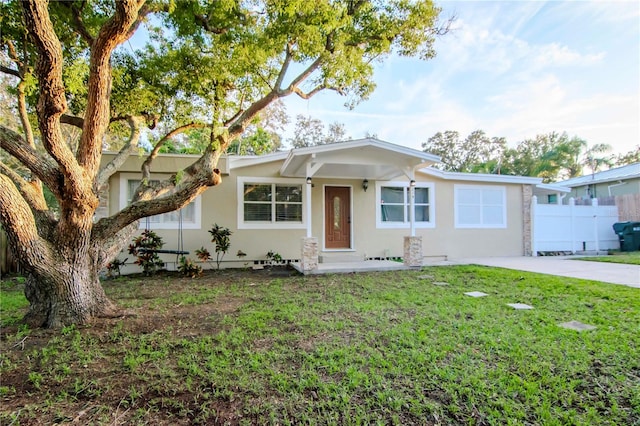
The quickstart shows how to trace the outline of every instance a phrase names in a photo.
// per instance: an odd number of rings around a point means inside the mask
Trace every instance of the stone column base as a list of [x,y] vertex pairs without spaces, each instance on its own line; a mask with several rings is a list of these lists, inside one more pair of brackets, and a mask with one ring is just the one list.
[[314,237],[305,237],[301,239],[301,268],[303,273],[314,270],[318,269],[318,239]]
[[413,237],[409,236],[404,236],[404,265],[410,267],[423,267],[422,241],[422,237],[416,236]]

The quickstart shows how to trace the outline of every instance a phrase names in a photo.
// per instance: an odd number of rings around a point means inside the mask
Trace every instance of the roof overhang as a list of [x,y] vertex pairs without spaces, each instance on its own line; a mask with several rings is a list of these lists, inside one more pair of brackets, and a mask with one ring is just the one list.
[[290,151],[280,170],[281,176],[294,177],[308,177],[358,179],[389,180],[403,175],[412,178],[416,170],[441,161],[439,157],[431,154],[371,138],[362,139],[305,148],[294,149]]
[[556,184],[537,184],[534,191],[538,194],[548,194],[569,193],[571,192],[571,188]]
[[493,174],[471,173],[453,172],[443,171],[430,167],[419,170],[419,172],[435,177],[446,180],[467,181],[473,182],[496,183],[524,184],[533,185],[540,185],[542,182],[542,178],[522,176],[504,175]]

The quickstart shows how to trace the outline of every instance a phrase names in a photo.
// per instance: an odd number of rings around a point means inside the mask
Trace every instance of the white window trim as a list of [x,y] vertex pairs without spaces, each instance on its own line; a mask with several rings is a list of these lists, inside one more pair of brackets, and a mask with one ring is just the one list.
[[[120,189],[119,206],[121,210],[128,205],[128,182],[131,180],[141,180],[140,174],[128,173],[121,173],[119,177]],[[201,204],[201,196],[197,196],[194,201],[195,215],[195,221],[188,221],[183,219],[182,224],[182,229],[201,229],[201,213],[202,209]],[[181,228],[179,222],[154,222],[148,221],[148,229],[162,229],[173,230]],[[162,180],[167,179],[171,175],[152,175],[151,180]],[[140,219],[139,229],[147,229],[147,222],[146,218]]]
[[[454,185],[454,206],[455,228],[468,229],[502,229],[507,228],[507,216],[506,187],[504,186],[476,185]],[[502,193],[502,224],[459,224],[459,209],[458,200],[459,196],[457,192],[461,189],[488,190],[500,190]]]
[[[386,222],[382,221],[381,208],[380,209],[382,196],[381,193],[382,187],[398,187],[409,188],[409,182],[405,181],[376,181],[376,197],[375,201],[376,221],[376,227],[384,229],[410,229],[410,221],[402,222]],[[415,188],[429,188],[429,222],[417,221],[414,224],[416,229],[420,228],[424,229],[429,228],[435,228],[436,224],[435,209],[435,185],[431,182],[416,182]],[[409,200],[405,198],[405,208],[409,209]],[[405,197],[408,197],[409,191],[405,191]],[[405,217],[407,217],[407,213],[405,210]]]
[[[252,177],[246,176],[238,176],[237,181],[237,229],[306,229],[307,215],[305,207],[305,201],[308,194],[308,186],[304,179],[287,178]],[[245,183],[270,184],[294,184],[302,186],[302,222],[244,222],[244,187]]]

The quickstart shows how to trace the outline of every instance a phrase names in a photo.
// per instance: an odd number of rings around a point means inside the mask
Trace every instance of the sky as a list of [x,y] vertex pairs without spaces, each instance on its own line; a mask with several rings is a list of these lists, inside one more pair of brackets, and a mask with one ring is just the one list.
[[436,41],[437,58],[427,61],[393,56],[377,67],[375,77],[377,88],[371,97],[351,110],[344,107],[345,99],[332,92],[321,93],[306,101],[294,96],[285,99],[288,114],[294,119],[297,114],[309,115],[328,124],[334,122],[344,123],[349,137],[362,138],[367,132],[389,142],[421,150],[421,145],[438,132],[455,129],[463,137],[480,128],[490,137],[505,137],[511,147],[523,140],[554,131],[580,137],[590,144],[603,143],[611,145],[614,153],[626,153],[640,145],[640,1],[575,1],[435,1],[442,8],[441,17],[457,16],[452,31]]

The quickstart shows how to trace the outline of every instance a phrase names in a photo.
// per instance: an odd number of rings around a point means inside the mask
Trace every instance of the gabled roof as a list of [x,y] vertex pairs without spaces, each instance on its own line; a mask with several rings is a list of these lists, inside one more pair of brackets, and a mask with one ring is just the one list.
[[290,151],[280,170],[281,176],[298,177],[306,177],[349,178],[387,180],[403,175],[408,176],[412,175],[416,169],[439,162],[440,158],[432,154],[393,144],[373,138],[360,139],[311,147],[294,149]]
[[640,178],[640,163],[634,163],[632,164],[615,168],[604,171],[569,179],[564,181],[558,182],[556,184],[572,188],[585,185],[630,179],[635,178]]

